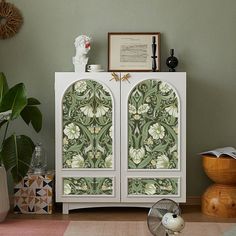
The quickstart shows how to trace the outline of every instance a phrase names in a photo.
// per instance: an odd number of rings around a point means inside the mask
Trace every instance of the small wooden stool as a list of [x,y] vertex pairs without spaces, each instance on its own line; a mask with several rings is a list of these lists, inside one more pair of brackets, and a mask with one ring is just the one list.
[[231,218],[232,217],[236,217],[236,161],[234,158],[225,156],[217,158],[217,157],[209,155],[203,155],[202,157],[203,163],[203,167],[205,172],[210,179],[216,183],[212,185],[203,193],[202,199],[202,212],[207,215],[211,216]]

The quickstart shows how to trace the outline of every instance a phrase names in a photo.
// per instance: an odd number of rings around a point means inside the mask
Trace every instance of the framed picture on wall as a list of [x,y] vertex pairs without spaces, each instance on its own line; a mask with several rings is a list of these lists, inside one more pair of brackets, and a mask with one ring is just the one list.
[[126,32],[124,33],[112,32],[108,32],[108,71],[144,71],[142,72],[149,71],[153,71],[153,57],[155,58],[156,66],[155,71],[160,71],[160,32],[136,33],[130,33]]

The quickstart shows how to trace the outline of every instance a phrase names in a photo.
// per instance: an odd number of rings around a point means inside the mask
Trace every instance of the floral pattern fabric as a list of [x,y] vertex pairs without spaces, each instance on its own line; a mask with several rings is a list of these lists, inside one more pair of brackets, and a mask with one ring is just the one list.
[[128,195],[178,195],[178,178],[128,178]]
[[63,100],[63,168],[113,168],[112,157],[112,98],[110,93],[104,86],[97,82],[92,80],[79,80],[68,88],[64,95]]
[[63,190],[63,194],[66,195],[112,195],[113,193],[113,179],[111,178],[99,177],[93,178],[95,177],[84,177],[78,178],[80,177],[73,177],[63,178],[63,186],[64,186]]
[[178,157],[179,153],[178,146],[179,112],[178,97],[171,86],[165,82],[151,79],[150,80],[146,80],[138,84],[132,91],[129,97],[128,104],[129,108],[128,115],[129,128],[128,132],[129,144],[129,148],[128,169],[174,169],[178,168]]

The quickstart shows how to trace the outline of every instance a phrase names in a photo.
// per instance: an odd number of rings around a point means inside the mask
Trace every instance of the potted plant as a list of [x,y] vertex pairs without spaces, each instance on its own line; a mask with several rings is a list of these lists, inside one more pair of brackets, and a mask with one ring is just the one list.
[[26,91],[25,87],[23,83],[16,84],[16,85],[9,89],[7,81],[5,75],[0,71],[0,130],[2,138],[0,144],[0,193],[1,191],[0,200],[0,222],[4,220],[6,216],[9,209],[9,202],[6,178],[6,171],[10,171],[13,178],[14,182],[18,182],[27,174],[30,165],[33,152],[35,146],[31,138],[25,135],[18,135],[14,133],[9,135],[8,133],[9,129],[9,126],[12,121],[21,117],[27,125],[31,124],[35,131],[38,132],[41,130],[42,124],[42,115],[38,107],[40,103],[37,99],[33,98],[27,98]]

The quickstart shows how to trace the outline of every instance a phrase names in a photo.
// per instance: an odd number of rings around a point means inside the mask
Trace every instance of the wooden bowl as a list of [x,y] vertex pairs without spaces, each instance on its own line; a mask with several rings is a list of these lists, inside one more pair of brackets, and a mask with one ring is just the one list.
[[236,184],[236,159],[235,159],[231,157],[220,157],[218,158],[214,156],[208,155],[203,155],[202,158],[203,167],[205,172],[210,179],[216,183],[221,184],[229,184],[233,185]]

